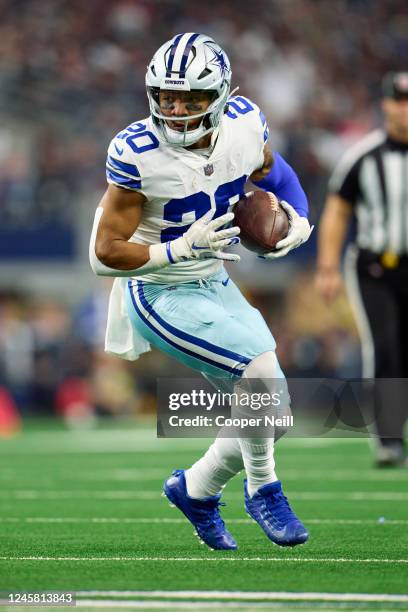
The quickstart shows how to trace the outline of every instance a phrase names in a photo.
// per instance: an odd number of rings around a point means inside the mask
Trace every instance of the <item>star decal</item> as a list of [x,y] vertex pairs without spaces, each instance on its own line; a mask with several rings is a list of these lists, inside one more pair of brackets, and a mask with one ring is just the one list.
[[206,45],[210,48],[214,55],[213,56],[209,63],[210,64],[217,66],[220,70],[223,79],[230,71],[230,69],[223,52],[213,48],[210,44]]

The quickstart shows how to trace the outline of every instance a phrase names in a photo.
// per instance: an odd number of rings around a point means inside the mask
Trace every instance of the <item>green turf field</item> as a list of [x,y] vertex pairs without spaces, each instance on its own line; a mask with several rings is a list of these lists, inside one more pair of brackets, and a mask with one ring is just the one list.
[[[306,545],[289,549],[273,545],[243,511],[242,474],[227,486],[224,497],[227,504],[222,513],[239,546],[239,551],[215,552],[200,545],[189,523],[160,496],[162,480],[175,468],[189,466],[207,444],[201,440],[157,440],[152,429],[136,429],[132,424],[120,429],[106,428],[85,432],[70,432],[57,425],[29,427],[18,438],[0,441],[0,591],[77,591],[80,604],[92,610],[102,604],[115,611],[120,604],[141,609],[211,609],[225,607],[229,609],[318,610],[408,610],[408,561],[408,471],[403,469],[381,471],[372,469],[368,443],[364,440],[281,440],[276,449],[278,472],[290,501],[311,532],[311,539]],[[384,602],[378,594],[387,595]]]

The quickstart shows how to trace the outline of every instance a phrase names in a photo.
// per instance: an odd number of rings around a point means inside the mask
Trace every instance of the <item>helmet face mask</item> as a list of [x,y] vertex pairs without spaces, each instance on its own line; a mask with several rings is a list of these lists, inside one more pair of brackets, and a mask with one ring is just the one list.
[[[147,69],[146,80],[147,94],[152,118],[162,138],[170,145],[188,147],[195,143],[203,137],[218,128],[230,93],[231,73],[229,62],[225,53],[212,39],[205,35],[188,33],[178,35],[160,47],[154,56]],[[174,92],[198,92],[210,94],[210,104],[205,111],[189,115],[171,117],[165,114],[160,106],[159,95],[162,90]],[[184,130],[180,131],[171,128],[168,123],[170,119],[184,124]],[[193,129],[189,129],[189,124],[202,117],[200,124]]]

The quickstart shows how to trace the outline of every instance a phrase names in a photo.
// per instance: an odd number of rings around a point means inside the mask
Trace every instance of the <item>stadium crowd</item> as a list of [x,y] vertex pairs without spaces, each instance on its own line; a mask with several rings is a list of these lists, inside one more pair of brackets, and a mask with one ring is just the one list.
[[[305,184],[315,217],[321,208],[328,173],[344,148],[367,131],[377,121],[380,78],[386,70],[401,68],[407,45],[405,36],[406,14],[404,0],[334,0],[330,2],[310,0],[260,0],[244,3],[234,0],[211,0],[199,4],[184,0],[118,0],[112,3],[101,0],[3,0],[0,4],[0,113],[2,127],[0,142],[0,207],[3,222],[22,223],[31,205],[38,215],[69,217],[69,202],[83,185],[104,189],[104,154],[112,135],[133,120],[147,116],[144,76],[147,62],[160,43],[179,31],[204,31],[215,37],[228,52],[234,69],[233,84],[262,107],[271,127],[271,141],[293,164]],[[19,126],[12,136],[7,126]]]
[[[255,0],[246,4],[237,0],[210,0],[202,4],[184,0],[88,0],[0,0],[0,191],[1,237],[21,228],[45,226],[51,221],[65,228],[75,228],[77,201],[93,209],[105,187],[105,152],[110,139],[122,127],[148,113],[144,82],[146,63],[160,43],[179,31],[203,31],[209,33],[228,51],[233,67],[233,85],[261,106],[270,124],[272,147],[278,149],[296,169],[310,198],[312,222],[317,220],[324,201],[328,175],[343,150],[380,121],[378,102],[381,77],[388,70],[401,68],[406,49],[406,13],[404,0]],[[73,312],[66,306],[51,300],[39,303],[28,296],[4,292],[0,302],[0,384],[10,388],[19,406],[49,410],[64,406],[70,398],[63,381],[70,380],[73,396],[109,412],[135,408],[142,396],[145,406],[150,383],[144,383],[139,368],[103,356],[101,349],[101,313],[107,302],[103,287],[100,295],[93,295]],[[310,282],[307,270],[287,295],[252,288],[252,298],[264,310],[279,343],[281,363],[288,374],[320,375],[326,373],[347,375],[357,362],[356,336],[348,313],[331,322],[320,316],[318,328],[312,329],[299,314],[297,288]],[[154,363],[150,357],[144,358],[143,371],[158,374],[168,363],[157,352]],[[11,259],[18,254],[16,250],[1,255]],[[56,237],[50,232],[48,238],[50,245]]]

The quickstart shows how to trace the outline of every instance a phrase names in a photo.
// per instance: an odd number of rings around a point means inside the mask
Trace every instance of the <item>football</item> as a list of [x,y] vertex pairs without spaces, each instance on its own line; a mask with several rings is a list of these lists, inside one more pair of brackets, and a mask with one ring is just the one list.
[[264,191],[256,191],[245,194],[239,201],[234,210],[235,218],[234,222],[241,230],[240,236],[242,245],[246,248],[260,255],[264,254],[273,250],[278,242],[287,236],[289,229],[289,219],[286,212],[281,206],[278,198],[273,193]]

